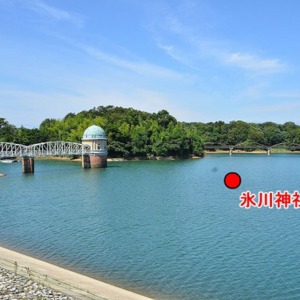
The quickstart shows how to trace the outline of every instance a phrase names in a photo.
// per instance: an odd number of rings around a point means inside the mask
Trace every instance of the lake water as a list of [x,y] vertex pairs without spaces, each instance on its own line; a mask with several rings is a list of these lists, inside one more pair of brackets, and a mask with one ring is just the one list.
[[[256,195],[259,191],[289,191],[300,190],[300,156],[279,154],[270,155],[207,155],[204,159],[175,161],[112,162],[107,169],[81,169],[79,162],[35,161],[35,175],[21,175],[21,164],[0,164],[0,172],[8,174],[0,180],[0,241],[1,245],[65,267],[136,292],[159,299],[300,299],[300,243],[299,210],[290,207],[286,209],[254,208],[247,209],[239,207],[241,192],[248,191]],[[239,172],[243,183],[235,190],[226,189],[223,181],[225,174],[231,171]]]

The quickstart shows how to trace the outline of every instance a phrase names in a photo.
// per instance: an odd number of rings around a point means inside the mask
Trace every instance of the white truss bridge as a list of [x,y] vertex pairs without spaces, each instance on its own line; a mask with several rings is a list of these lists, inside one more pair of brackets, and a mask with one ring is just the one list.
[[46,142],[27,146],[20,144],[0,142],[0,158],[22,157],[51,156],[60,156],[79,155],[86,154],[91,152],[90,146],[78,143],[67,142],[59,141],[53,142]]

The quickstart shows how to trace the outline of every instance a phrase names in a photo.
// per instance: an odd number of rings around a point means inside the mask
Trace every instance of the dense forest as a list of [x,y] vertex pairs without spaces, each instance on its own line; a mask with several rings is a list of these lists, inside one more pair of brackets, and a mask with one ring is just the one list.
[[105,130],[108,140],[108,149],[109,157],[122,157],[171,156],[176,156],[185,157],[193,155],[199,156],[203,155],[203,145],[201,137],[194,128],[179,122],[165,110],[152,114],[128,108],[108,106],[106,107],[101,106],[87,111],[83,111],[77,114],[71,113],[67,114],[62,120],[52,119],[47,119],[42,122],[38,129],[28,129],[23,127],[17,128],[0,117],[0,141],[12,142],[26,145],[48,141],[54,141],[59,140],[75,142],[81,142],[84,130],[89,126],[94,124],[100,126]]
[[82,111],[78,113],[69,113],[62,119],[45,119],[38,128],[30,129],[23,127],[18,128],[7,122],[4,118],[0,118],[0,142],[12,142],[26,145],[49,141],[64,140],[62,141],[80,142],[85,129],[93,124],[101,126],[107,132],[109,157],[119,157],[174,156],[184,157],[193,155],[202,156],[205,144],[246,145],[261,144],[269,146],[285,142],[287,145],[300,144],[300,126],[292,122],[287,122],[282,125],[271,122],[267,122],[259,124],[240,121],[234,121],[227,123],[222,121],[206,123],[196,122],[191,123],[179,122],[164,109],[156,113],[149,113],[128,108],[109,106],[101,106],[87,111]]

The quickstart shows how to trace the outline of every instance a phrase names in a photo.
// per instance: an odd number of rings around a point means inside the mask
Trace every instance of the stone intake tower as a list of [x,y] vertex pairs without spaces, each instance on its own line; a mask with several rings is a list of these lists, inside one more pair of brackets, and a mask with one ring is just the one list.
[[104,131],[100,126],[92,125],[85,130],[83,136],[82,140],[82,144],[89,145],[91,148],[91,152],[86,154],[82,154],[82,168],[107,168],[107,138]]

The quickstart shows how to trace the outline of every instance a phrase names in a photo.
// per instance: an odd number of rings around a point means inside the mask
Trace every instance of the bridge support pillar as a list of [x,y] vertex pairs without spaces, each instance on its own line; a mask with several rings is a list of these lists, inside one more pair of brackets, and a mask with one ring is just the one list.
[[271,148],[268,148],[267,151],[267,155],[270,156],[271,154]]
[[231,156],[233,152],[233,148],[229,148],[229,155]]
[[107,166],[107,157],[105,156],[101,156],[96,154],[90,153],[92,154],[86,154],[82,155],[82,167],[85,168],[106,168]]
[[95,154],[90,154],[90,158],[91,168],[106,168],[107,166],[107,158],[106,156],[102,156]]
[[89,154],[83,154],[82,157],[82,168],[87,169],[87,168],[91,168],[90,159],[90,158]]
[[25,156],[26,157],[22,157],[22,172],[24,173],[33,174],[34,172],[34,159],[33,157],[29,157]]

